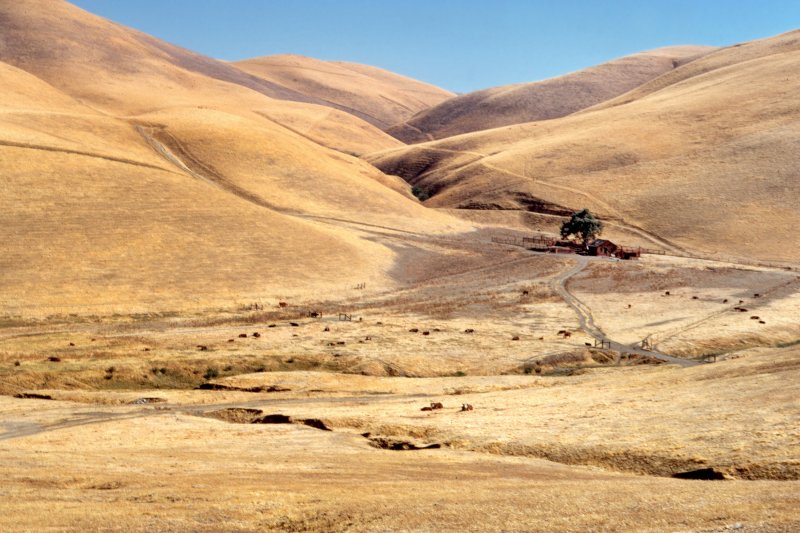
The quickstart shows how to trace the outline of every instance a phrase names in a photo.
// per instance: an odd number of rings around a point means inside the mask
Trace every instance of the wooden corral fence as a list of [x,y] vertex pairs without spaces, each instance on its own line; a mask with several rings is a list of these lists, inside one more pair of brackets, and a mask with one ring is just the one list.
[[512,236],[493,236],[491,239],[492,243],[509,245],[518,246],[523,246],[523,238],[516,237]]
[[601,339],[595,339],[594,342],[594,347],[596,348],[607,349],[611,350],[611,343],[609,340]]

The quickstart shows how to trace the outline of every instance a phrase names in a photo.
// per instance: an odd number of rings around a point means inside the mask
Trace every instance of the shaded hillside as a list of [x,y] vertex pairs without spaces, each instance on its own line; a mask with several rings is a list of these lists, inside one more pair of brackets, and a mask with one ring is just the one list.
[[677,46],[644,52],[547,80],[491,88],[470,93],[453,98],[416,115],[405,123],[396,125],[386,131],[407,143],[420,142],[466,133],[510,125],[562,117],[623,94],[697,57],[712,51],[713,47],[693,46]]
[[776,37],[723,49],[680,67],[619,102],[558,119],[484,131],[377,154],[368,158],[384,171],[399,175],[434,194],[427,204],[437,206],[541,210],[541,205],[569,210],[588,206],[607,218],[626,221],[690,249],[714,253],[789,261],[800,259],[800,237],[794,229],[794,210],[800,199],[797,177],[800,173],[800,108],[794,95],[800,90],[800,32],[796,31]]
[[[188,52],[177,61],[175,48],[57,1],[0,4],[0,84],[4,97],[0,105],[0,173],[4,181],[0,194],[1,292],[3,314],[46,314],[71,311],[98,313],[224,306],[255,299],[323,294],[367,281],[376,286],[388,286],[396,252],[370,238],[375,225],[406,231],[465,231],[469,226],[419,205],[404,183],[341,151],[357,152],[400,144],[373,126],[349,114],[313,104],[277,100],[233,81],[222,81],[214,61]],[[195,69],[177,65],[191,58],[204,66]]]
[[447,100],[456,94],[437,87],[378,68],[350,63],[325,61],[294,55],[276,55],[247,60],[234,63],[236,67],[269,83],[285,87],[292,92],[304,95],[311,101],[324,104],[350,113],[382,129],[386,128],[410,118],[414,114]]

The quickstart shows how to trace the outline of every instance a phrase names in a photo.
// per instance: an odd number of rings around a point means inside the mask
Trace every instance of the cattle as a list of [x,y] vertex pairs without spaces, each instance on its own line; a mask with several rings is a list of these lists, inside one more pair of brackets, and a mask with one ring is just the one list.
[[69,346],[74,347],[75,345],[75,343],[71,342],[70,341]]
[[471,404],[465,403],[461,405],[461,410],[462,412],[467,411],[472,411],[475,409],[474,408]]
[[511,340],[514,341],[519,341],[520,339],[520,337],[518,336],[513,336]]
[[228,341],[226,342],[231,343],[235,342],[235,340],[231,338],[231,339],[226,340]]
[[48,361],[53,362],[61,362],[61,358],[60,358],[56,356],[50,356],[49,358],[48,356]]
[[586,345],[584,346],[591,347],[592,345],[592,344],[588,342],[583,343]]
[[143,351],[148,352],[150,351],[150,348],[144,348]]
[[759,320],[759,324],[766,324],[766,322],[762,320]]
[[237,336],[240,338],[246,338],[249,336],[245,333],[242,333]]
[[741,312],[746,312],[749,310],[745,308],[739,308],[738,310]]
[[738,303],[740,304],[745,303],[743,302],[745,301],[740,299]]
[[431,409],[435,410],[442,409],[444,408],[443,404],[439,402],[432,402],[431,405]]
[[696,296],[692,296],[693,301],[694,300],[696,300],[699,298]]
[[290,322],[289,325],[292,327],[299,327],[299,324],[294,322]]
[[330,332],[330,327],[326,326],[323,330],[323,332]]
[[282,301],[278,303],[278,307],[281,308],[285,308],[289,305],[287,304],[289,303],[285,302]]
[[729,301],[728,299],[724,299],[723,302],[723,304],[727,304]]
[[431,334],[430,333],[429,331],[423,331],[422,334],[423,336],[427,336]]
[[631,304],[627,304],[627,308],[630,309],[632,308],[632,305]]
[[254,332],[252,335],[252,337],[258,338],[262,336],[261,335],[259,332]]
[[322,316],[320,312],[316,311],[312,311],[309,313],[309,317],[314,318],[319,318]]
[[557,335],[561,335],[565,338],[567,338],[571,337],[571,332],[570,332],[566,330],[560,330],[557,334]]
[[371,336],[366,336],[364,340],[366,341],[370,341],[372,340]]
[[413,328],[409,329],[409,332],[414,333],[418,333],[419,331],[419,329],[417,328]]
[[464,330],[464,333],[468,334],[472,334],[476,331],[474,329],[470,328]]
[[544,339],[544,337],[542,336],[538,338],[540,339],[538,340],[543,341]]
[[383,325],[383,322],[379,321],[375,323],[377,324],[375,325]]
[[755,298],[759,298],[761,295],[758,293],[754,293],[753,297]]
[[670,291],[665,291],[664,295],[668,296],[670,295]]
[[197,347],[199,350],[200,351],[208,351],[208,347],[204,345],[197,345]]
[[273,328],[277,327],[276,324],[272,324],[268,325],[268,328]]
[[753,320],[760,320],[760,317],[758,316],[751,316],[750,319]]
[[525,296],[529,295],[529,291],[527,290],[523,290],[522,293],[523,296]]

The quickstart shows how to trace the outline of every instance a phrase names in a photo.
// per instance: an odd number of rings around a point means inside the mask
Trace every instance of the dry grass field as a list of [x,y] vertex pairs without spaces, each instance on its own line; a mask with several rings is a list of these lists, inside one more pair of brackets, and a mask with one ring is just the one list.
[[323,104],[348,112],[384,130],[409,118],[416,113],[454,97],[454,93],[374,67],[343,62],[322,61],[297,55],[278,55],[251,59],[234,63],[236,67],[253,75],[317,99]]
[[421,142],[499,127],[562,117],[614,98],[667,73],[679,66],[713,51],[714,47],[694,46],[677,46],[643,52],[547,80],[491,88],[477,91],[451,98],[419,112],[404,123],[398,124],[386,131],[407,143]]
[[[796,33],[714,52],[676,67],[659,52],[596,75],[620,91],[626,75],[638,85],[664,66],[669,72],[618,99],[566,117],[407,147],[378,128],[446,99],[446,92],[372,67],[276,56],[236,65],[213,60],[86,13],[63,1],[33,0],[0,4],[0,393],[0,531],[605,531],[790,532],[800,530],[800,299],[793,228],[795,112],[789,100],[797,54]],[[507,243],[536,231],[556,234],[567,210],[586,205],[606,220],[605,236],[622,243],[667,250],[635,261],[536,253]],[[425,206],[412,195],[412,183],[434,194]]]
[[797,202],[797,109],[791,95],[798,91],[798,33],[792,33],[718,50],[687,64],[610,104],[557,119],[473,133],[371,155],[367,158],[387,173],[398,175],[431,194],[428,206],[515,209],[562,214],[585,206],[607,218],[645,229],[676,245],[709,254],[791,262],[797,260],[798,241],[793,226],[793,207]]

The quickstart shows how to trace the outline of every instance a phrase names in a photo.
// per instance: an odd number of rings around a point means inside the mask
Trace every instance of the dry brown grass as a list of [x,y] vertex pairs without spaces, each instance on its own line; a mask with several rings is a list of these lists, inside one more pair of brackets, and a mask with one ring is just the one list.
[[795,187],[797,140],[796,130],[797,112],[786,95],[798,91],[798,34],[791,33],[720,50],[676,69],[657,90],[634,92],[630,100],[556,119],[468,134],[374,155],[368,158],[387,172],[397,174],[436,194],[427,202],[430,206],[570,210],[587,207],[609,220],[622,219],[692,250],[731,256],[790,262],[797,260],[798,237],[791,224],[793,206],[797,204]]
[[677,66],[713,51],[713,47],[693,46],[679,46],[644,52],[547,80],[491,88],[457,96],[418,113],[409,120],[392,128],[388,131],[407,143],[420,142],[510,125],[562,117],[621,95],[672,70]]
[[451,92],[374,67],[341,62],[323,61],[296,55],[276,55],[236,62],[235,66],[246,72],[306,95],[318,104],[331,106],[355,115],[384,130],[409,118],[416,113],[456,96]]

